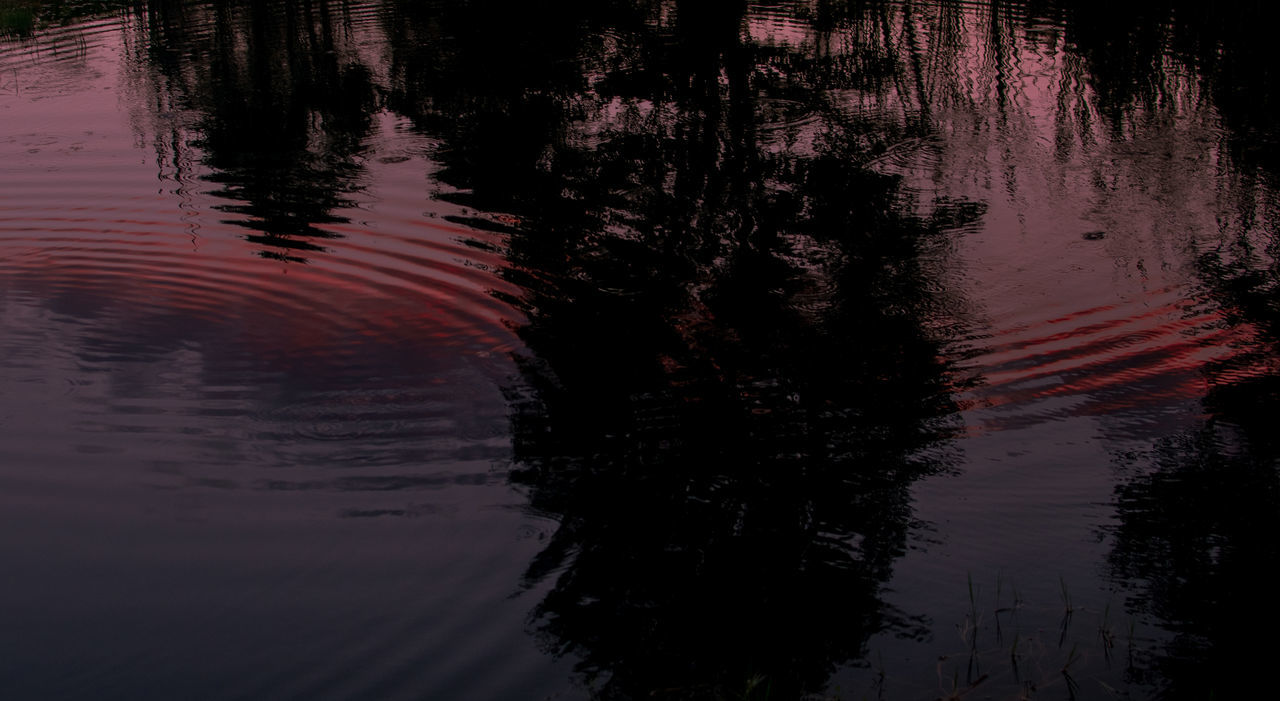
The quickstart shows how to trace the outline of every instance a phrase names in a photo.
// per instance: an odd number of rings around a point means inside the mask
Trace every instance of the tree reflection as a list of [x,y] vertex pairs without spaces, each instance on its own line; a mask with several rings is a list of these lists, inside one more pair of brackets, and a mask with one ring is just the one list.
[[[1280,563],[1280,550],[1273,535],[1280,526],[1280,444],[1272,419],[1280,409],[1280,378],[1274,362],[1280,337],[1280,309],[1276,294],[1277,261],[1274,238],[1257,250],[1254,227],[1244,227],[1242,236],[1200,256],[1198,265],[1206,286],[1206,302],[1222,308],[1226,323],[1255,331],[1250,349],[1206,367],[1205,376],[1210,388],[1203,401],[1206,418],[1199,428],[1157,442],[1150,471],[1116,487],[1119,521],[1111,562],[1118,577],[1139,585],[1129,602],[1130,610],[1155,617],[1174,636],[1156,658],[1154,672],[1165,687],[1165,698],[1229,698],[1254,693],[1256,673],[1271,663],[1271,649],[1256,642],[1257,633],[1280,625],[1280,612],[1274,604],[1270,574]],[[1251,207],[1239,215],[1250,220],[1257,214]]]
[[[948,465],[943,443],[953,427],[948,375],[935,330],[949,303],[932,282],[944,253],[937,231],[975,219],[980,209],[963,203],[925,202],[927,214],[910,215],[896,180],[864,166],[904,125],[869,124],[837,108],[804,81],[833,68],[831,61],[804,51],[743,41],[744,4],[674,3],[584,9],[576,25],[484,3],[485,23],[471,21],[471,7],[427,12],[405,3],[388,31],[399,32],[391,103],[445,139],[443,178],[479,208],[512,213],[524,223],[509,242],[510,275],[526,289],[520,381],[510,387],[516,466],[511,480],[527,492],[530,510],[557,519],[560,527],[526,572],[526,588],[550,582],[532,622],[550,650],[573,653],[602,698],[697,698],[755,689],[783,699],[822,688],[834,665],[857,656],[868,635],[887,626],[919,632],[879,600],[879,591],[908,542],[911,482]],[[853,70],[838,74],[866,86],[872,77]],[[801,115],[803,123],[770,124],[779,115]],[[487,43],[469,34],[483,25]]]
[[[1133,6],[1119,22],[1074,22],[1096,79],[1111,86],[1101,94],[1118,128],[1142,111],[1155,115],[1180,108],[1170,86],[1184,70],[1194,69],[1204,91],[1212,96],[1227,129],[1221,144],[1238,169],[1221,183],[1228,207],[1219,220],[1221,240],[1197,256],[1195,267],[1205,289],[1199,304],[1218,310],[1225,327],[1249,329],[1254,338],[1232,356],[1204,367],[1209,390],[1202,401],[1206,417],[1199,427],[1156,442],[1149,471],[1116,486],[1119,525],[1110,561],[1118,578],[1135,586],[1128,603],[1131,611],[1156,618],[1173,636],[1158,654],[1153,671],[1163,686],[1163,698],[1230,698],[1255,693],[1257,674],[1271,663],[1269,647],[1257,644],[1256,636],[1280,623],[1268,574],[1280,563],[1280,551],[1274,539],[1280,505],[1280,447],[1271,418],[1280,410],[1280,379],[1274,364],[1280,332],[1280,306],[1277,302],[1276,200],[1257,173],[1276,173],[1275,72],[1256,55],[1265,40],[1257,6],[1240,6],[1228,12],[1202,3],[1154,2]],[[1081,13],[1096,16],[1104,10],[1085,6]]]
[[245,238],[261,246],[259,253],[266,257],[302,262],[306,252],[323,250],[322,240],[337,235],[323,225],[348,221],[335,211],[351,206],[350,194],[360,189],[360,160],[378,103],[370,70],[355,53],[349,16],[342,11],[345,5],[326,2],[286,2],[277,4],[222,1],[211,3],[157,2],[146,5],[144,43],[154,64],[162,69],[174,94],[167,100],[199,114],[194,143],[213,172],[207,179],[220,187],[214,194],[229,201],[220,209],[238,215],[230,222],[253,231]]
[[1203,429],[1162,442],[1156,449],[1154,472],[1119,486],[1116,497],[1121,519],[1111,560],[1118,574],[1142,586],[1129,603],[1132,610],[1157,617],[1174,635],[1157,660],[1154,671],[1166,687],[1166,698],[1228,698],[1253,692],[1255,675],[1271,663],[1271,650],[1255,640],[1258,633],[1279,624],[1269,575],[1280,562],[1280,552],[1274,538],[1280,494],[1274,438],[1255,440],[1247,420],[1241,425],[1237,411],[1271,415],[1277,408],[1275,378],[1226,387],[1211,397],[1216,413]]

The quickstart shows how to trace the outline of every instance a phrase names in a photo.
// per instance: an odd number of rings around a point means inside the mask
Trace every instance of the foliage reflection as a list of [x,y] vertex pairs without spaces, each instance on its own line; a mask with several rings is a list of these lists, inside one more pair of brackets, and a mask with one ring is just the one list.
[[[930,200],[908,208],[896,178],[874,172],[865,164],[920,123],[865,122],[805,86],[832,66],[808,52],[743,40],[744,4],[619,5],[582,11],[576,24],[492,2],[438,13],[405,4],[393,20],[396,79],[389,102],[445,138],[443,177],[479,209],[512,213],[522,224],[509,238],[510,275],[525,288],[521,381],[510,387],[516,467],[511,480],[527,492],[531,511],[556,518],[560,527],[526,572],[526,587],[551,584],[533,622],[550,650],[572,652],[601,698],[702,697],[754,689],[787,698],[822,688],[834,665],[857,656],[867,636],[887,625],[911,631],[914,625],[880,603],[878,593],[907,542],[910,482],[949,465],[942,443],[955,427],[939,330],[950,304],[934,281],[947,252],[938,232],[973,221],[982,211],[974,204]],[[891,65],[877,75],[841,73],[868,91],[896,76]],[[778,114],[804,116],[803,125],[767,124]]]

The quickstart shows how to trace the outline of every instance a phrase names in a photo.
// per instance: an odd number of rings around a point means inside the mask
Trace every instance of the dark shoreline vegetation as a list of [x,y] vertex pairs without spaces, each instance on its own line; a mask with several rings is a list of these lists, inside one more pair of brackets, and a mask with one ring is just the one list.
[[35,3],[18,0],[4,0],[0,5],[0,36],[14,35],[21,36],[29,35],[35,26]]
[[27,37],[36,31],[47,27],[67,24],[88,17],[120,11],[133,5],[129,0],[0,0],[0,37]]
[[[502,448],[463,446],[458,455],[488,461],[527,517],[555,523],[509,590],[530,600],[525,628],[548,656],[571,661],[576,684],[595,699],[1008,698],[1224,698],[1245,693],[1270,660],[1252,636],[1279,623],[1265,571],[1280,561],[1275,538],[1280,450],[1269,418],[1280,413],[1277,200],[1272,185],[1280,172],[1279,89],[1262,2],[1027,3],[575,1],[546,5],[500,0],[360,3],[315,1],[0,2],[0,46],[66,30],[85,17],[120,16],[134,131],[184,198],[197,190],[247,253],[303,280],[362,245],[374,172],[385,166],[431,162],[430,173],[414,172],[468,248],[495,259],[485,301],[511,313],[486,334],[514,338],[501,352]],[[1025,164],[1006,142],[992,191],[1017,191],[1017,174],[1058,168],[1107,196],[1147,188],[1175,201],[1180,173],[1216,169],[1220,230],[1164,247],[1187,258],[1194,291],[1176,307],[1186,330],[1250,328],[1248,342],[1189,371],[1204,388],[1192,427],[1106,440],[1111,499],[1093,533],[1109,550],[1084,587],[1050,571],[1012,577],[979,561],[936,589],[968,589],[968,608],[929,618],[891,595],[903,559],[935,546],[914,494],[924,484],[966,473],[967,439],[998,432],[969,418],[985,402],[1014,408],[988,421],[1011,432],[1084,416],[1112,416],[1147,429],[1156,399],[1174,395],[1164,374],[1125,373],[1166,354],[1111,356],[1054,374],[1064,386],[1116,375],[1122,381],[1073,394],[1047,418],[1015,411],[1039,386],[1005,391],[978,364],[991,337],[974,288],[956,282],[963,248],[993,214],[982,197],[946,190],[947,172],[915,179],[909,163],[942,161],[946,141],[1028,134],[1051,116],[1053,141],[1045,164]],[[331,358],[286,358],[261,375],[282,378],[281,396],[346,392],[367,375],[403,416],[431,339],[398,338]],[[265,491],[390,493],[444,484],[390,472],[426,453],[372,440],[364,452],[305,454],[332,477],[246,477]],[[123,328],[152,359],[180,353],[198,339],[239,332],[236,321],[193,322],[165,309]],[[1032,59],[1052,64],[1051,115],[1033,114],[1018,93]],[[884,636],[949,649],[945,658],[886,661],[875,656]],[[387,155],[374,149],[388,114],[430,148]],[[207,385],[236,387],[246,360],[210,358]],[[1086,227],[1071,242],[1101,248],[1136,233]],[[390,501],[343,512],[372,517],[413,515],[413,507]],[[1205,129],[1171,145],[1152,137],[1186,123]],[[1116,271],[1159,269],[1123,250]],[[59,291],[58,308],[106,308]],[[834,677],[851,667],[859,689],[832,688]],[[409,278],[388,264],[376,271],[391,287]],[[365,397],[338,424],[382,400]],[[415,249],[399,261],[431,258]]]

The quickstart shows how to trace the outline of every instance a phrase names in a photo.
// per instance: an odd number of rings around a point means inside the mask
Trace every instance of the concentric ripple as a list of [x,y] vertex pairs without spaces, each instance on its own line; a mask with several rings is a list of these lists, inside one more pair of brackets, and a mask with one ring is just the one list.
[[[375,114],[368,145],[351,160],[358,171],[354,193],[309,226],[322,235],[303,260],[281,260],[253,232],[253,212],[228,212],[225,178],[213,178],[191,116],[162,121],[171,134],[146,133],[158,123],[135,118],[121,123],[117,93],[149,94],[140,89],[89,90],[83,82],[38,100],[8,99],[0,116],[15,127],[0,147],[0,290],[14,310],[27,308],[23,300],[44,300],[56,329],[78,369],[31,366],[32,377],[70,372],[69,386],[88,383],[76,413],[78,451],[105,454],[130,452],[160,466],[169,452],[190,454],[182,479],[194,484],[278,489],[285,485],[322,485],[334,492],[366,488],[354,475],[377,465],[394,470],[374,477],[374,491],[454,482],[454,478],[403,471],[441,461],[462,461],[481,474],[504,455],[502,405],[494,381],[505,373],[505,355],[519,344],[512,330],[520,315],[503,300],[519,297],[519,290],[502,279],[504,232],[519,223],[512,217],[479,216],[430,198],[430,144],[388,113]],[[101,76],[123,48],[122,29],[103,33],[78,59]],[[41,72],[65,70],[32,60],[19,73],[20,80],[42,83]],[[237,467],[245,464],[305,470],[266,478]],[[357,472],[317,480],[304,471],[323,465]],[[474,382],[486,388],[467,413],[456,409]]]
[[[238,698],[389,697],[475,685],[423,662],[483,649],[527,665],[541,657],[523,632],[524,603],[506,601],[533,544],[519,539],[529,520],[501,506],[513,500],[503,469],[511,454],[500,382],[508,374],[521,316],[508,302],[521,292],[504,279],[506,236],[522,222],[500,213],[477,213],[436,199],[434,141],[375,104],[349,128],[351,144],[332,158],[275,137],[243,150],[258,160],[230,160],[221,134],[267,126],[257,116],[203,101],[219,77],[200,73],[225,37],[213,4],[177,3],[121,11],[0,40],[0,329],[0,431],[0,477],[6,496],[0,551],[15,570],[4,605],[6,623],[23,638],[23,656],[6,647],[0,673],[20,696],[114,698],[145,686],[160,696],[195,698],[210,692]],[[386,77],[350,67],[358,61],[381,71],[386,13],[379,3],[317,3],[304,9],[330,33],[340,83],[374,83]],[[343,108],[305,86],[293,94],[318,140],[349,137],[328,126]],[[167,49],[181,49],[199,69],[183,74],[157,70]],[[284,3],[229,4],[227,13],[285,13]],[[489,680],[494,696],[512,696],[513,677]]]
[[[1157,416],[1166,405],[1170,411],[1185,411],[1184,404],[1203,395],[1211,379],[1205,372],[1240,355],[1242,349],[1256,345],[1255,332],[1247,325],[1229,323],[1215,307],[1187,299],[1185,289],[1175,287],[1152,290],[1148,295],[1121,303],[1086,308],[1035,319],[1022,318],[995,328],[973,343],[978,348],[964,365],[981,379],[978,386],[965,392],[960,399],[970,411],[979,411],[986,431],[1015,428],[1072,416],[1116,414],[1134,410]],[[1237,366],[1232,370],[1237,376],[1267,372],[1261,365],[1252,371]]]

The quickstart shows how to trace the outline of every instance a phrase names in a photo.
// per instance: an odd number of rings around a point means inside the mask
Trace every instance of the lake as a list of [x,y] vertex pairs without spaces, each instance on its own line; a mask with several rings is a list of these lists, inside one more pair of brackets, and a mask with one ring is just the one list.
[[1269,573],[1280,560],[1280,352],[1279,79],[1263,3],[643,0],[538,4],[496,0],[0,0],[0,697],[40,699],[1197,699],[1242,696],[1273,662],[1265,639],[1280,622]]

